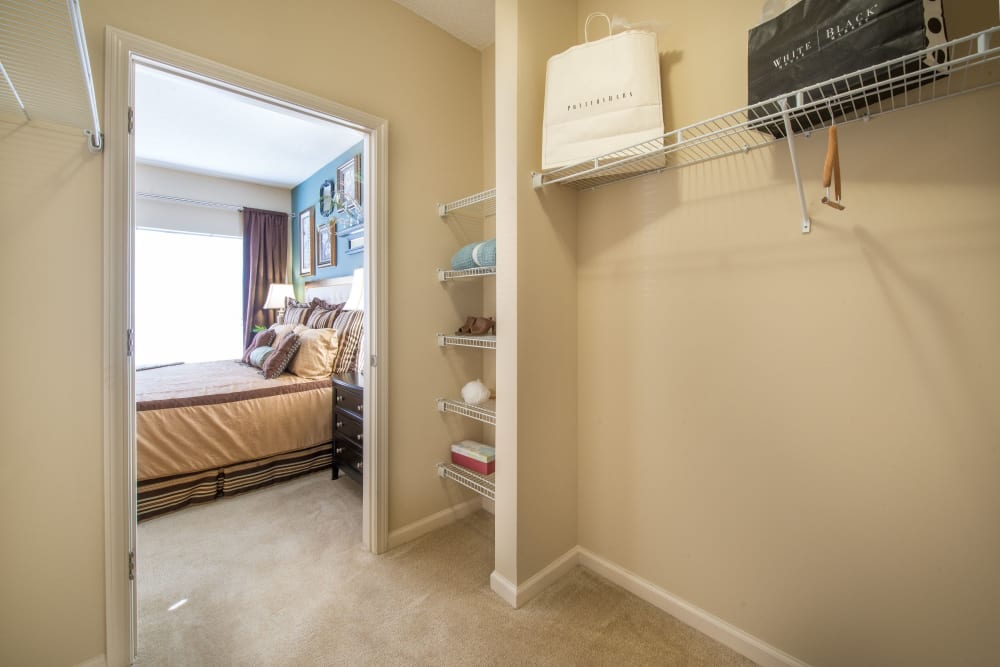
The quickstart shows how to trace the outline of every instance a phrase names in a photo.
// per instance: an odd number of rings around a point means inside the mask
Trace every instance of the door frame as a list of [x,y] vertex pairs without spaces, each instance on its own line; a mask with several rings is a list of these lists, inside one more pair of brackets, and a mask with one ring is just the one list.
[[365,398],[363,511],[362,540],[366,548],[377,555],[388,549],[388,294],[388,122],[381,118],[108,26],[105,55],[104,256],[103,353],[106,631],[106,656],[108,665],[131,664],[135,656],[137,620],[134,581],[129,580],[129,556],[135,546],[135,464],[134,359],[129,354],[129,333],[133,328],[134,151],[128,127],[133,94],[134,62],[142,61],[183,72],[185,76],[224,85],[263,102],[296,110],[358,130],[365,135],[363,153],[368,175],[363,184],[367,221],[364,260],[367,365]]

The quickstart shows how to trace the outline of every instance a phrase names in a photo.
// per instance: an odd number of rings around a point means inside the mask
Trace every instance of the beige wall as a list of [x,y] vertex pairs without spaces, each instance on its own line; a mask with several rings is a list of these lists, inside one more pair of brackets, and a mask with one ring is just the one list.
[[[1000,646],[995,620],[1000,616],[1000,484],[1000,296],[1000,190],[997,186],[1000,91],[993,90],[841,128],[845,213],[819,205],[825,135],[798,142],[814,226],[804,237],[785,145],[581,194],[578,214],[579,386],[579,533],[581,545],[809,664],[818,665],[994,665]],[[757,19],[761,4],[708,0],[702,3],[579,0],[578,26],[590,10],[659,21],[668,129],[745,105],[745,31]],[[996,2],[948,3],[949,32],[956,37],[996,23]]]
[[498,320],[501,324],[497,355],[498,373],[497,572],[514,584],[521,584],[577,544],[576,387],[576,194],[564,189],[538,193],[532,188],[530,174],[540,161],[542,107],[546,60],[551,54],[565,49],[574,42],[575,1],[537,3],[514,0],[497,1],[496,89],[497,127]]
[[9,287],[0,298],[3,315],[0,342],[12,353],[6,363],[0,396],[0,605],[0,663],[14,665],[71,665],[104,652],[104,604],[101,312],[102,281],[101,158],[90,155],[81,130],[0,122],[0,224],[4,239],[0,246],[0,280]]
[[[99,104],[103,101],[104,31],[108,24],[385,118],[389,121],[390,362],[390,531],[447,507],[450,492],[434,474],[434,463],[447,453],[451,426],[434,411],[433,396],[454,393],[459,372],[440,361],[433,334],[465,309],[449,300],[437,282],[433,269],[449,260],[455,239],[436,217],[436,203],[480,189],[482,176],[480,54],[389,0],[280,3],[261,0],[242,2],[85,0],[82,4]],[[5,290],[3,339],[9,349],[25,350],[5,367],[0,500],[4,544],[0,556],[0,664],[71,665],[104,653],[102,421],[102,157],[89,155],[80,131],[0,124],[0,214],[5,234],[0,265],[5,284],[25,286],[22,292]],[[59,308],[46,305],[54,296]]]
[[[135,167],[135,191],[205,201],[233,204],[289,213],[292,192],[288,189],[187,172],[138,163]],[[168,201],[136,197],[135,206],[135,226],[157,229],[235,236],[242,236],[242,215],[239,211],[177,203]]]
[[[496,110],[495,44],[481,51],[483,142],[483,190],[496,186],[496,124],[495,120]],[[482,314],[496,318],[496,277],[485,277],[482,286]],[[482,380],[488,386],[495,389],[497,385],[496,365],[497,361],[495,351],[487,351],[482,354]],[[496,214],[484,217],[483,238],[488,239],[496,237]],[[495,426],[484,426],[482,442],[496,446]],[[495,504],[486,499],[483,506],[490,511],[495,511]]]

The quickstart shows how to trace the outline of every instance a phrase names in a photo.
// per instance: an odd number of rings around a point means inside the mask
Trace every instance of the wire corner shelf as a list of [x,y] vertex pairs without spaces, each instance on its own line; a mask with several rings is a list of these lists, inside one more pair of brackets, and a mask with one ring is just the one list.
[[495,215],[495,207],[496,189],[494,188],[445,204],[438,204],[438,215],[443,218],[455,213],[480,218]]
[[469,269],[459,270],[437,269],[437,277],[440,282],[490,276],[495,276],[497,272],[496,266],[488,266],[486,267],[477,267]]
[[496,350],[497,340],[495,335],[456,335],[437,333],[437,344],[441,347],[463,347],[479,349],[485,349]]
[[460,415],[470,419],[491,425],[496,425],[496,420],[495,403],[491,400],[482,405],[473,405],[462,401],[443,398],[438,398],[436,401],[438,411],[445,413],[452,413]]
[[531,173],[534,188],[560,183],[582,191],[645,175],[692,165],[753,150],[787,138],[792,154],[792,134],[804,134],[836,124],[842,125],[1000,84],[1000,69],[996,63],[1000,56],[1000,26],[985,30],[819,83],[666,133],[654,139],[570,165]]
[[437,463],[438,477],[449,479],[491,500],[495,500],[495,489],[494,474],[485,475],[451,463]]

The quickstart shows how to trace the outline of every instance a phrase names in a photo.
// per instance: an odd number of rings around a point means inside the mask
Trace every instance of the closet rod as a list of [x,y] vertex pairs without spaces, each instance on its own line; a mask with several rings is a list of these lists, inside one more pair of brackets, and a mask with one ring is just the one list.
[[[241,205],[239,205],[180,197],[155,193],[137,191],[135,195],[137,198],[181,204],[241,212],[245,208]],[[314,206],[320,203],[320,199],[307,205]],[[294,219],[295,213],[291,212],[285,212]]]
[[137,198],[155,200],[188,205],[237,211],[242,211],[244,206],[231,204],[210,201],[193,199],[155,193],[143,192],[135,192]]
[[[245,206],[232,204],[167,195],[147,192],[135,192],[137,198],[180,204],[212,208],[235,211],[242,212]],[[290,215],[292,213],[284,212]]]

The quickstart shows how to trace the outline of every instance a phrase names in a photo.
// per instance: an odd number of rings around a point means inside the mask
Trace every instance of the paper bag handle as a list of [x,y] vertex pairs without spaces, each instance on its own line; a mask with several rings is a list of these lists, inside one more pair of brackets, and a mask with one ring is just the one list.
[[597,17],[603,18],[607,22],[608,28],[608,37],[612,34],[610,17],[606,13],[600,12],[595,12],[588,15],[585,24],[585,42],[590,42],[588,33],[591,20]]

